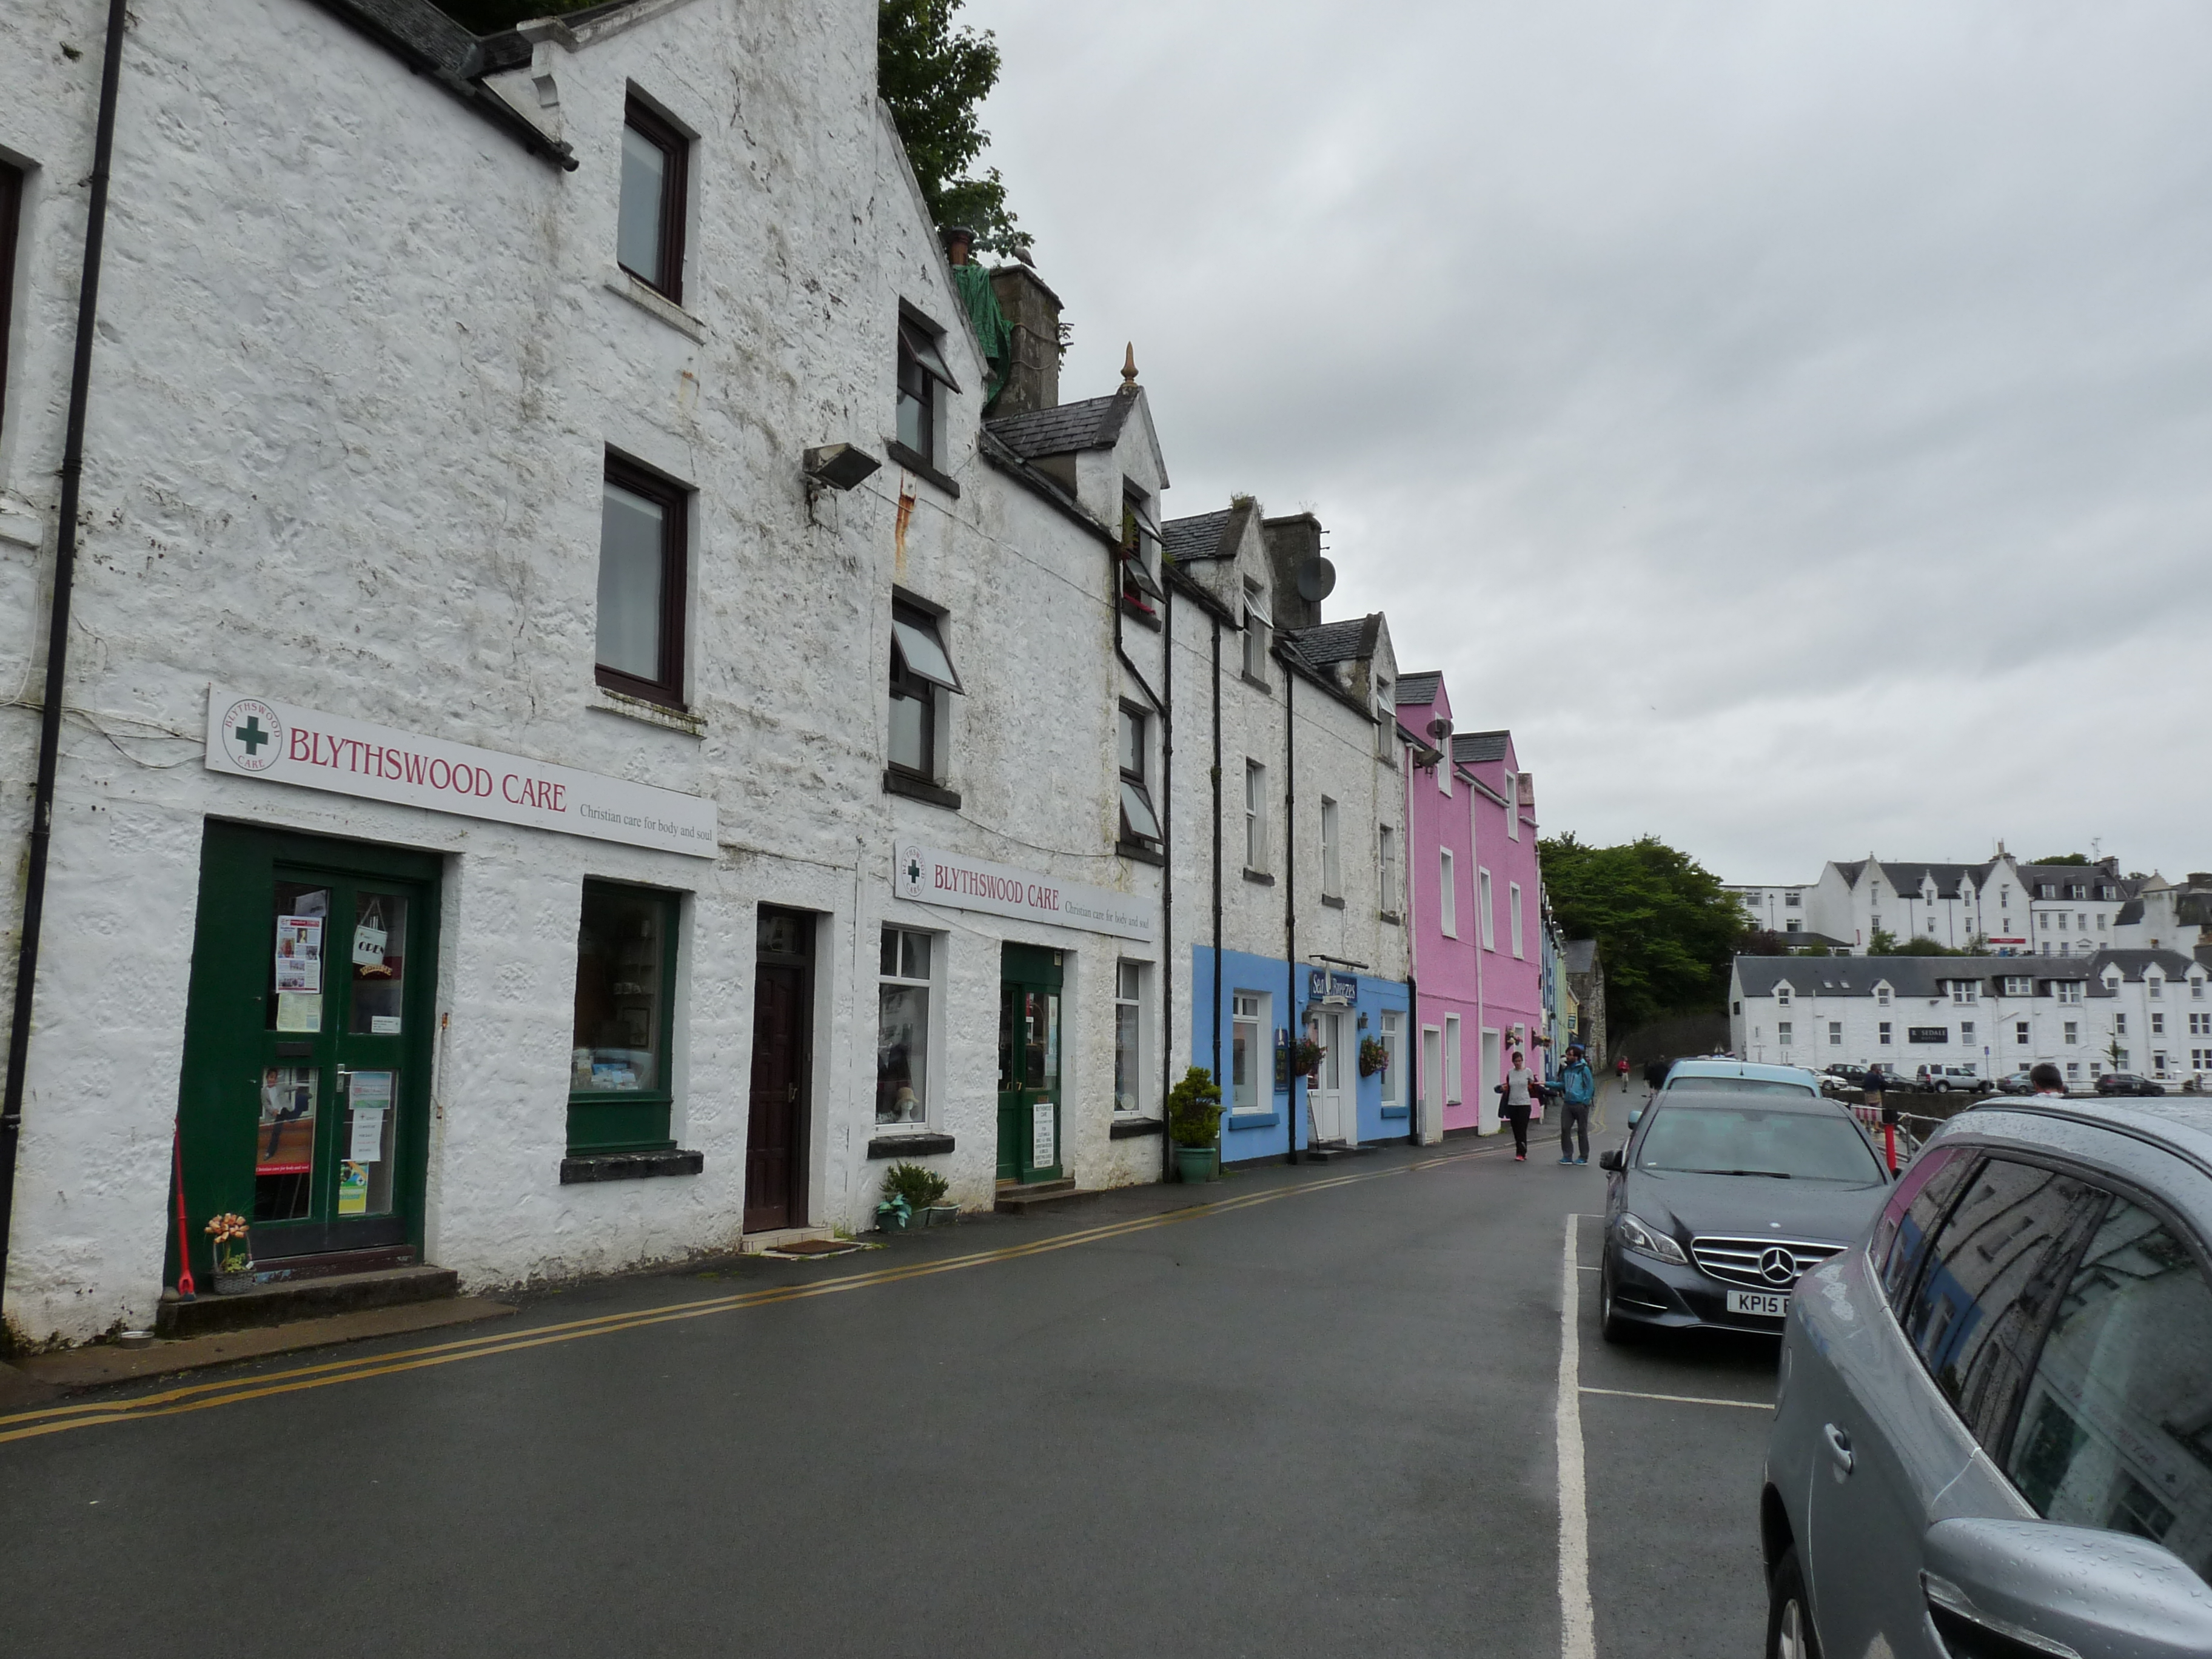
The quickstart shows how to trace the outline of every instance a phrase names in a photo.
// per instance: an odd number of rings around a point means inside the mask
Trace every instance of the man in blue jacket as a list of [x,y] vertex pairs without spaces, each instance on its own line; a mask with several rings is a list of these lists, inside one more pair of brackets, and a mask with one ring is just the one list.
[[[1562,1104],[1560,1124],[1562,1155],[1559,1162],[1563,1164],[1587,1164],[1589,1158],[1589,1121],[1596,1086],[1595,1076],[1579,1045],[1571,1047],[1559,1074]],[[1576,1137],[1579,1137],[1578,1156]]]

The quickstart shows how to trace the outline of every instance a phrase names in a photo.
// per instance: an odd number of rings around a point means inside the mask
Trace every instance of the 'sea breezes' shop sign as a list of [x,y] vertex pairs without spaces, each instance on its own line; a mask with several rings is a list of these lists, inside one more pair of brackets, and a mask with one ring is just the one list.
[[1040,874],[915,844],[902,844],[895,850],[894,890],[901,898],[1025,919],[1053,925],[1145,941],[1154,939],[1156,907],[1151,899]]
[[250,696],[216,685],[210,690],[204,764],[211,770],[700,857],[717,857],[715,805],[699,797],[408,732]]

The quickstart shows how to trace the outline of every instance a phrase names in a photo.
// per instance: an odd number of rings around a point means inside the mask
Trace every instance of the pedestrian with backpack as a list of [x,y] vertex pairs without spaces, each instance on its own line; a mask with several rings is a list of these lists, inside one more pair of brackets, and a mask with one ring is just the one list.
[[[1594,1073],[1579,1046],[1571,1046],[1559,1079],[1561,1098],[1560,1130],[1561,1164],[1587,1164],[1589,1158],[1589,1122],[1596,1085]],[[1579,1156],[1575,1142],[1579,1136]]]

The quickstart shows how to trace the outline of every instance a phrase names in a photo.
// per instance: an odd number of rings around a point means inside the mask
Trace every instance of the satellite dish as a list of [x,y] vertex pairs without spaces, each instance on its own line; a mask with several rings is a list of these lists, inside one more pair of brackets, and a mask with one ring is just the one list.
[[1330,595],[1335,584],[1336,575],[1333,564],[1323,556],[1317,555],[1303,562],[1297,568],[1296,574],[1296,586],[1300,597],[1309,602],[1318,603]]

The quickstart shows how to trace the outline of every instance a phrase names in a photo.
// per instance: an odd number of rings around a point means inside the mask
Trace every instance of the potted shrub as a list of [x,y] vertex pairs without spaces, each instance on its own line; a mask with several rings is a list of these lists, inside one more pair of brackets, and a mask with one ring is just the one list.
[[890,1165],[884,1176],[884,1199],[878,1209],[879,1221],[884,1221],[887,1212],[897,1216],[896,1225],[886,1224],[886,1231],[901,1231],[914,1224],[925,1226],[950,1224],[957,1218],[958,1206],[944,1202],[950,1184],[945,1176],[926,1167],[902,1160]]
[[1387,1069],[1389,1053],[1387,1046],[1378,1037],[1369,1036],[1361,1039],[1358,1054],[1358,1071],[1362,1077],[1372,1076]]
[[1170,1132],[1176,1146],[1178,1177],[1185,1182],[1203,1182],[1217,1178],[1215,1145],[1222,1111],[1220,1089],[1206,1069],[1193,1066],[1170,1091],[1168,1099]]

